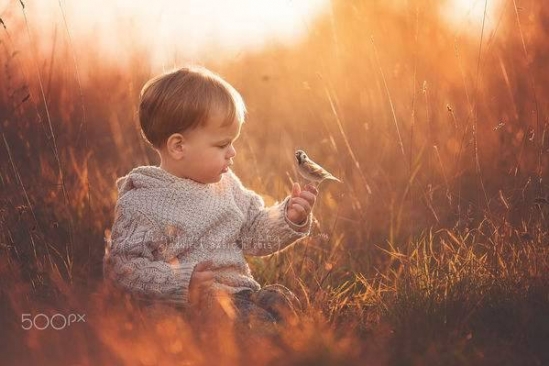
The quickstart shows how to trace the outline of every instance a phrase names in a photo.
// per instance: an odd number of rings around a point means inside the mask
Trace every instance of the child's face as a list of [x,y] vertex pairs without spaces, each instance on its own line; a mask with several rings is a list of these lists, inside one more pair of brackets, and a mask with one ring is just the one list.
[[184,176],[201,183],[215,183],[221,180],[222,174],[227,172],[229,167],[233,164],[233,159],[236,154],[233,144],[240,134],[241,125],[238,121],[234,121],[230,126],[222,126],[223,122],[223,116],[218,113],[214,113],[209,117],[206,125],[184,133],[185,141],[185,156],[184,161],[185,169]]

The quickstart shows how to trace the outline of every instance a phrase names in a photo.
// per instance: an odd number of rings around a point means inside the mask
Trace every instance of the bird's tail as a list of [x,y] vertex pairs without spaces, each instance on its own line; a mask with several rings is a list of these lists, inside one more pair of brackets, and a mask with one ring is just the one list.
[[327,180],[331,180],[336,181],[340,183],[342,183],[342,181],[336,177],[332,175],[327,176],[325,179]]

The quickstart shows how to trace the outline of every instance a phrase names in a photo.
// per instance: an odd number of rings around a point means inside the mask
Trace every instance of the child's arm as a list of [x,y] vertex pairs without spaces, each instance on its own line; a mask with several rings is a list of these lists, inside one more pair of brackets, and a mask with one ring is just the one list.
[[246,189],[235,175],[231,174],[235,181],[235,187],[234,194],[238,204],[244,208],[244,213],[246,217],[246,222],[241,232],[240,241],[244,254],[249,255],[263,256],[268,255],[283,249],[297,240],[302,238],[308,235],[311,227],[312,215],[309,211],[305,217],[304,222],[297,224],[293,223],[287,216],[287,210],[291,203],[292,196],[288,196],[282,202],[266,208],[263,199],[253,191]]
[[155,260],[153,254],[154,250],[161,250],[161,246],[166,243],[166,236],[161,234],[147,217],[139,211],[117,207],[117,215],[113,227],[111,237],[111,252],[105,259],[105,272],[109,278],[125,290],[138,296],[150,297],[184,304],[188,304],[188,292],[190,279],[193,272],[194,264],[182,263],[171,263]]

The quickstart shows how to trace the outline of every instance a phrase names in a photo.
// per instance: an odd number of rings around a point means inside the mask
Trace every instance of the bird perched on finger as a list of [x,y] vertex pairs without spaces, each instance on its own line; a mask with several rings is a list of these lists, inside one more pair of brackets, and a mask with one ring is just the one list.
[[334,180],[340,182],[342,181],[334,176],[321,166],[310,159],[307,155],[303,150],[296,150],[295,155],[297,165],[297,169],[301,176],[310,181],[316,182],[320,183],[325,180]]

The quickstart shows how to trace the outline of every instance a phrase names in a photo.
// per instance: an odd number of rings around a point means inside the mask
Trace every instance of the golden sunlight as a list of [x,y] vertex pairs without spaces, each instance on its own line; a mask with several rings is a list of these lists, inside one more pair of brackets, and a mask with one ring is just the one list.
[[484,21],[484,32],[489,33],[495,28],[499,16],[497,12],[503,2],[502,0],[447,0],[445,4],[441,6],[441,16],[449,22],[451,26],[456,28],[459,31],[472,34],[480,34],[481,29]]
[[[75,43],[91,45],[102,56],[117,62],[124,61],[124,53],[133,49],[142,49],[148,54],[153,65],[169,67],[180,61],[206,57],[235,56],[247,51],[259,49],[270,43],[290,44],[300,41],[307,33],[312,22],[328,8],[329,0],[231,0],[160,0],[152,2],[147,0],[101,0],[65,1],[23,1],[29,25],[40,35],[40,52],[47,54],[54,46],[49,40],[55,39],[54,32],[68,28]],[[23,20],[20,1],[11,1],[7,7],[0,7],[4,21]]]

